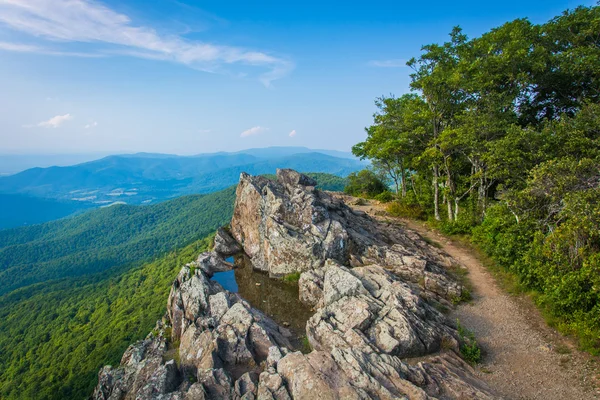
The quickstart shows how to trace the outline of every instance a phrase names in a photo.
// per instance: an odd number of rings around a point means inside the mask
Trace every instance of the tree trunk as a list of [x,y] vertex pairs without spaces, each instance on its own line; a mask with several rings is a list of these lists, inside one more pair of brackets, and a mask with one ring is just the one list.
[[448,217],[449,222],[454,220],[453,215],[454,215],[453,212],[451,200],[451,198],[448,194],[447,199]]
[[433,177],[434,199],[434,216],[437,221],[441,221],[441,219],[439,211],[439,187],[438,183],[439,173],[439,168],[436,164],[433,168]]
[[406,186],[406,172],[403,165],[402,166],[401,176],[402,184],[402,198],[405,198],[407,193]]
[[455,202],[454,211],[454,221],[456,222],[458,220],[459,208],[459,199],[457,196],[454,201]]

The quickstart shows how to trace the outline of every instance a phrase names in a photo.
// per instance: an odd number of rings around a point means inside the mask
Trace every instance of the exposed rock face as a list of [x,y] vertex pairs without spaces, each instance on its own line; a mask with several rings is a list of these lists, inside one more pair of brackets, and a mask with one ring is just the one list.
[[[224,230],[217,231],[214,251],[200,255],[197,261],[183,268],[172,286],[165,317],[146,339],[133,345],[126,351],[118,368],[106,367],[101,370],[93,398],[98,400],[147,399],[277,399],[495,399],[488,388],[473,376],[471,368],[456,356],[458,336],[454,328],[429,302],[443,302],[460,293],[461,287],[443,270],[450,260],[416,237],[394,226],[384,226],[365,215],[354,212],[334,196],[314,190],[314,180],[293,171],[278,171],[278,182],[242,174],[230,234]],[[307,321],[306,332],[313,350],[310,354],[294,352],[290,343],[290,332],[250,305],[238,295],[227,291],[210,279],[214,273],[232,269],[233,265],[223,260],[241,249],[252,258],[255,266],[276,276],[302,270],[299,283],[301,300],[315,308],[315,314]],[[408,365],[402,358],[424,356],[417,365]]]
[[317,303],[323,305],[307,323],[307,334],[313,349],[331,351],[335,348],[345,348],[362,349],[367,352],[375,352],[405,357],[419,356],[439,351],[443,342],[445,347],[458,349],[458,336],[453,328],[446,323],[446,318],[438,311],[426,302],[408,285],[393,274],[379,266],[358,267],[350,269],[328,262],[324,270],[323,298]]
[[214,241],[214,251],[225,256],[231,256],[236,254],[242,251],[241,247],[238,242],[233,239],[229,233],[223,228],[219,228],[216,233]]
[[231,227],[232,236],[239,242],[256,267],[276,277],[296,272],[311,271],[322,267],[327,259],[332,259],[343,265],[359,266],[377,264],[391,270],[405,280],[421,286],[427,292],[423,295],[440,300],[460,297],[463,288],[453,280],[448,278],[443,268],[452,263],[451,259],[423,241],[418,235],[410,233],[396,226],[382,224],[361,212],[354,211],[338,198],[327,193],[314,189],[315,181],[292,170],[277,170],[277,183],[264,178],[242,174],[237,190],[237,196]]

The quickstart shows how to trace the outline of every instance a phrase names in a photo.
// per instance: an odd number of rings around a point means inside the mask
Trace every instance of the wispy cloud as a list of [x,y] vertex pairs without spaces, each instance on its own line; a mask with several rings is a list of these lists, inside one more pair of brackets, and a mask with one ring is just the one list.
[[393,68],[395,68],[406,67],[406,63],[407,61],[403,59],[391,59],[389,60],[373,60],[368,62],[368,65],[372,67]]
[[98,124],[95,120],[94,122],[87,124],[84,126],[84,129],[89,129],[94,128],[98,126]]
[[292,130],[289,134],[289,137],[293,138],[294,137],[295,137],[297,133],[296,130]]
[[53,128],[57,128],[65,122],[74,118],[70,114],[66,114],[64,115],[58,115],[49,119],[50,120],[44,121],[43,121],[37,124],[38,127]]
[[242,138],[254,135],[256,135],[268,129],[260,126],[256,126],[242,132],[240,136]]
[[[69,56],[74,57],[97,58],[105,57],[106,55],[99,54],[87,53],[64,51],[60,51],[49,48],[42,47],[28,44],[18,43],[0,42],[0,50],[24,53],[32,53],[55,56]],[[0,0],[0,11],[2,8],[1,0]],[[0,14],[0,20],[3,18]]]
[[288,60],[259,51],[189,40],[181,36],[158,33],[153,27],[135,25],[129,17],[115,11],[96,1],[88,0],[0,0],[0,22],[13,29],[52,42],[53,46],[70,42],[111,45],[111,47],[98,50],[90,50],[90,54],[76,53],[33,45],[13,43],[0,43],[0,49],[8,51],[27,52],[56,55],[101,56],[116,54],[175,62],[197,69],[212,72],[224,72],[226,66],[248,66],[261,67],[267,70],[259,78],[268,87],[272,81],[287,75],[293,68],[293,64]]
[[209,133],[212,131],[209,129],[202,129],[197,132],[201,134]]

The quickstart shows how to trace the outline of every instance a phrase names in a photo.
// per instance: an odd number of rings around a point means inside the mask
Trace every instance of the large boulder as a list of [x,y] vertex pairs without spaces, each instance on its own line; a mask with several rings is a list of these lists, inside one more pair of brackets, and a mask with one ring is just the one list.
[[[144,340],[133,345],[126,351],[119,368],[104,367],[99,374],[99,384],[92,398],[99,400],[197,398],[187,396],[200,390],[190,382],[201,382],[202,391],[209,398],[234,398],[236,391],[247,393],[258,390],[258,384],[253,390],[250,377],[257,377],[268,357],[270,348],[278,348],[281,354],[287,354],[292,347],[289,340],[289,330],[279,326],[267,316],[252,307],[238,295],[224,290],[217,282],[211,281],[204,269],[185,266],[173,284],[169,298],[166,318],[167,324],[159,322],[156,329]],[[172,360],[178,357],[179,366]],[[211,253],[205,253],[202,257],[208,257]]]
[[[231,234],[250,258],[255,268],[268,272],[273,278],[295,273],[321,269],[327,260],[333,260],[343,265],[361,266],[375,264],[383,266],[414,285],[420,286],[424,291],[423,296],[449,305],[452,300],[461,296],[463,287],[446,273],[446,268],[455,262],[414,233],[407,231],[399,226],[378,221],[365,213],[352,210],[338,197],[326,192],[315,190],[312,178],[291,170],[278,170],[276,182],[260,176],[252,176],[242,173],[239,182],[231,227]],[[309,295],[306,304],[313,303]]]
[[345,262],[346,254],[345,250],[347,235],[340,223],[331,218],[326,208],[321,205],[318,198],[319,194],[311,185],[315,182],[310,178],[290,170],[277,170],[277,181],[272,181],[263,177],[253,177],[243,173],[239,182],[231,227],[231,234],[242,246],[246,254],[250,257],[255,268],[269,272],[271,276],[278,277],[293,273],[319,268],[328,257]]

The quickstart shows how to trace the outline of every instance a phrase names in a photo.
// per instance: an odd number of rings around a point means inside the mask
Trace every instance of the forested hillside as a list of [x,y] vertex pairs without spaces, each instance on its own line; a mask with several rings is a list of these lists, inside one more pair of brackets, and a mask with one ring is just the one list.
[[207,195],[188,196],[151,206],[138,206],[118,205],[89,212],[75,217],[29,227],[0,231],[0,294],[31,284],[60,278],[80,276],[100,272],[115,266],[148,259],[210,233],[229,220],[234,200],[234,187],[223,191]]
[[65,279],[40,286],[21,289],[0,298],[0,399],[84,399],[88,397],[96,384],[99,369],[106,364],[118,365],[123,352],[132,343],[146,336],[165,312],[165,305],[172,282],[183,264],[192,260],[210,244],[211,238],[190,244],[182,250],[170,253],[155,261],[125,272],[111,271],[91,277]]
[[421,55],[410,60],[413,93],[400,97],[379,97],[373,125],[367,128],[367,139],[352,149],[356,155],[373,161],[375,168],[387,176],[396,188],[399,201],[392,209],[399,214],[410,216],[428,215],[445,231],[451,233],[472,233],[474,240],[502,266],[517,276],[525,289],[531,291],[550,319],[564,332],[578,334],[585,349],[600,352],[600,61],[600,7],[578,7],[538,26],[523,18],[510,22],[470,40],[458,27],[451,32],[449,43],[424,45]]

